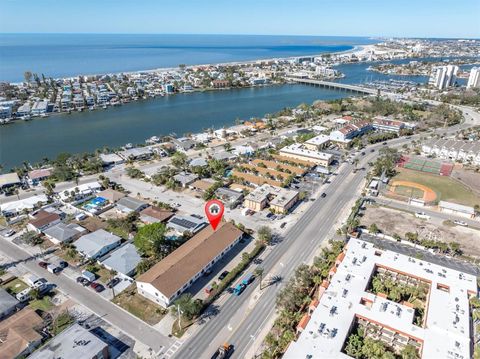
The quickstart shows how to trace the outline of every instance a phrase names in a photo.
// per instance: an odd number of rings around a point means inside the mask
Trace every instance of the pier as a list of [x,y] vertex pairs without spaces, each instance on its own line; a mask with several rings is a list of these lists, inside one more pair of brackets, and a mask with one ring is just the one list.
[[355,85],[351,85],[347,84],[320,80],[305,78],[290,77],[286,77],[286,80],[293,82],[315,86],[321,87],[329,89],[348,91],[362,94],[373,95],[380,95],[380,90],[363,87]]

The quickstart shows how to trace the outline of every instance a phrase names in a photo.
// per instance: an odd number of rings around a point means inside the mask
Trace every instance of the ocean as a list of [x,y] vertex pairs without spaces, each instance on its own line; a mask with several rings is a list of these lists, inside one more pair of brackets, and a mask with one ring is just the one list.
[[373,39],[358,37],[291,36],[221,35],[149,35],[95,34],[0,34],[0,81],[15,82],[22,81],[24,72],[28,71],[54,78],[80,75],[125,72],[171,67],[177,67],[180,63],[189,65],[243,61],[251,60],[319,54],[329,52],[347,51],[358,45],[376,43]]

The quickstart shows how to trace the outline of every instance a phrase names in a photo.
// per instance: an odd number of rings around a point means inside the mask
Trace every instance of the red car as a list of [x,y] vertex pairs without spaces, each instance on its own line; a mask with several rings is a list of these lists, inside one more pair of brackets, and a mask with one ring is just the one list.
[[47,268],[49,264],[48,262],[41,261],[37,264],[44,269],[48,269]]
[[93,282],[90,284],[91,288],[92,288],[97,292],[101,292],[105,289],[103,285],[95,282]]

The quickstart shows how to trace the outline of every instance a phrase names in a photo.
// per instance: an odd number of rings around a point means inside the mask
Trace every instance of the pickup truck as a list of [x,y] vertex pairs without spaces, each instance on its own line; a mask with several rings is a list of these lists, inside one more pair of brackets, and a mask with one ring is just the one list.
[[217,349],[217,351],[212,355],[211,359],[224,359],[229,357],[232,353],[234,349],[233,345],[225,344],[221,346]]
[[242,281],[242,285],[243,283],[246,287],[247,286],[254,280],[254,278],[253,274],[250,273],[246,275]]

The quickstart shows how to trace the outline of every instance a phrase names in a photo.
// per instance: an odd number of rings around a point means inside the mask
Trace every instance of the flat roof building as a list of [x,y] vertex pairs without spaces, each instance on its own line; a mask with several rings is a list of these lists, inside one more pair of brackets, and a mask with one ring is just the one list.
[[[472,357],[471,326],[469,298],[477,294],[477,281],[474,275],[415,258],[389,250],[383,250],[364,240],[351,238],[346,249],[330,272],[330,278],[319,295],[319,304],[307,316],[302,327],[297,328],[300,334],[297,340],[291,343],[283,358],[350,358],[344,350],[346,344],[355,327],[362,327],[365,336],[383,341],[386,347],[397,352],[409,344],[415,347],[420,358],[468,358]],[[412,286],[424,292],[424,300],[417,294],[415,303],[410,303],[405,300],[390,300],[384,293],[374,291],[374,282],[381,281],[382,276],[394,281],[396,285]],[[423,306],[424,316],[420,316],[414,309],[415,304]]]
[[326,147],[330,142],[330,137],[327,135],[321,134],[317,136],[310,139],[305,142],[304,141],[304,146],[308,149],[315,151],[315,150],[319,150]]
[[176,231],[177,233],[182,234],[186,232],[189,232],[194,234],[204,227],[206,224],[204,219],[196,216],[190,215],[185,216],[179,215],[175,215],[168,221],[167,227],[172,229]]
[[245,207],[257,212],[262,210],[268,206],[277,213],[287,213],[295,204],[297,202],[299,193],[296,191],[273,186],[265,184],[250,192],[245,198],[244,203]]
[[135,246],[130,243],[124,245],[113,251],[109,254],[102,260],[102,264],[109,270],[113,270],[126,276],[130,276],[134,273],[137,266],[140,262],[142,260]]
[[218,228],[214,231],[210,226],[205,228],[177,249],[146,272],[136,279],[138,293],[150,300],[166,308],[201,276],[206,270],[212,266],[240,241],[243,232],[236,227],[232,223],[221,222]]
[[333,160],[333,155],[331,154],[310,149],[301,144],[296,143],[282,148],[278,153],[282,156],[311,162],[317,165],[328,167]]
[[95,259],[100,257],[104,255],[110,251],[114,248],[120,245],[121,238],[103,229],[100,229],[96,231],[85,235],[73,243],[79,253],[86,257]]

